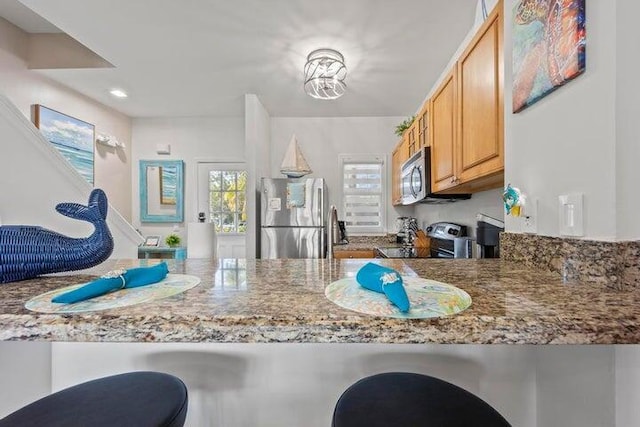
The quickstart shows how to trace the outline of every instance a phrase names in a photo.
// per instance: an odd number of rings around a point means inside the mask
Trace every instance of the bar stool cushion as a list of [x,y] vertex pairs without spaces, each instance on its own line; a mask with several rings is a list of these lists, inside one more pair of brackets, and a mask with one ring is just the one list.
[[430,376],[412,373],[399,373],[395,372],[374,375],[360,380],[348,388],[339,399],[334,410],[332,427],[376,427],[380,426],[415,427],[466,427],[470,426],[497,427],[510,427],[509,423],[491,406],[476,396],[455,385]]
[[106,427],[147,427],[178,427],[183,426],[186,417],[188,401],[186,387],[181,380],[168,374],[153,372],[132,372],[98,379],[67,388],[30,404],[0,420],[0,427],[40,426],[57,427],[73,427],[77,426]]

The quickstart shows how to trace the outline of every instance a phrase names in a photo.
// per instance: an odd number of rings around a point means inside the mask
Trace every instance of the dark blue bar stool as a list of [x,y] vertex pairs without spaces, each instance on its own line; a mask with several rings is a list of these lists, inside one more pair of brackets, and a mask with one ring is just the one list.
[[181,380],[168,374],[153,372],[134,372],[102,378],[87,382],[62,390],[28,405],[0,420],[0,427],[44,426],[53,427],[179,427],[184,425],[188,404],[187,389]]
[[494,409],[478,397],[455,385],[430,376],[412,373],[383,373],[364,378],[349,387],[340,397],[335,407],[332,424],[333,427],[384,427],[392,426],[403,427],[467,427],[473,426],[492,427],[510,427],[509,423]]

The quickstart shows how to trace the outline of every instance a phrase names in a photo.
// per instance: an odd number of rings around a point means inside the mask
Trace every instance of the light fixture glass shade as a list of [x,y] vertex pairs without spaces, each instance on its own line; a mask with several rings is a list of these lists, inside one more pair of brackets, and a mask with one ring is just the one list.
[[304,84],[305,92],[311,96],[318,99],[334,99],[338,98],[344,94],[346,87],[344,81],[347,71],[342,54],[332,49],[319,49],[310,53],[307,58],[307,62],[304,69],[305,79]]

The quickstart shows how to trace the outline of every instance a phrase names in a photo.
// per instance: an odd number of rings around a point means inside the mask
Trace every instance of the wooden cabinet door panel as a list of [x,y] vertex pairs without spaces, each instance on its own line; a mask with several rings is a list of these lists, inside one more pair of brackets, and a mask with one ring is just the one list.
[[400,186],[401,172],[400,151],[400,147],[397,147],[392,154],[392,204],[395,206],[401,204],[401,190]]
[[428,129],[429,125],[429,110],[428,106],[430,101],[427,101],[416,118],[417,122],[417,130],[418,134],[417,139],[417,149],[420,149],[424,147],[429,146]]
[[455,150],[454,152],[456,123],[455,116],[455,75],[452,71],[439,88],[434,94],[431,100],[431,171],[432,191],[437,192],[455,185]]
[[410,157],[414,154],[415,154],[417,148],[416,145],[416,128],[417,122],[413,121],[415,122],[411,126],[406,132],[407,137],[408,141],[408,156]]
[[458,113],[459,117],[458,148],[459,167],[458,178],[463,183],[484,175],[503,169],[503,129],[502,74],[501,23],[498,15],[493,15],[493,21],[473,41],[458,61]]

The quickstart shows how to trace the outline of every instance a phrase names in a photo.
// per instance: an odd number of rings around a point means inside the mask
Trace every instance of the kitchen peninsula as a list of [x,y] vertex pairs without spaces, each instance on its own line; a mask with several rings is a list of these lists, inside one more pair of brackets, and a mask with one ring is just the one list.
[[[558,274],[524,268],[520,265],[499,260],[377,260],[407,275],[415,275],[455,285],[472,295],[473,303],[469,309],[455,316],[428,320],[404,320],[373,317],[340,308],[325,298],[324,291],[327,284],[344,277],[353,276],[366,260],[306,260],[300,259],[258,260],[199,260],[169,261],[171,272],[194,275],[203,279],[200,285],[179,295],[147,303],[106,311],[69,315],[60,315],[33,313],[24,308],[25,302],[34,296],[53,289],[90,280],[88,275],[53,276],[27,281],[5,284],[0,287],[0,340],[92,342],[323,343],[464,343],[487,344],[607,344],[640,343],[640,292],[631,290],[619,291],[598,285],[564,282]],[[126,268],[139,264],[135,259],[105,262],[95,273],[100,274],[114,268]],[[247,279],[223,282],[225,277],[242,277]]]

